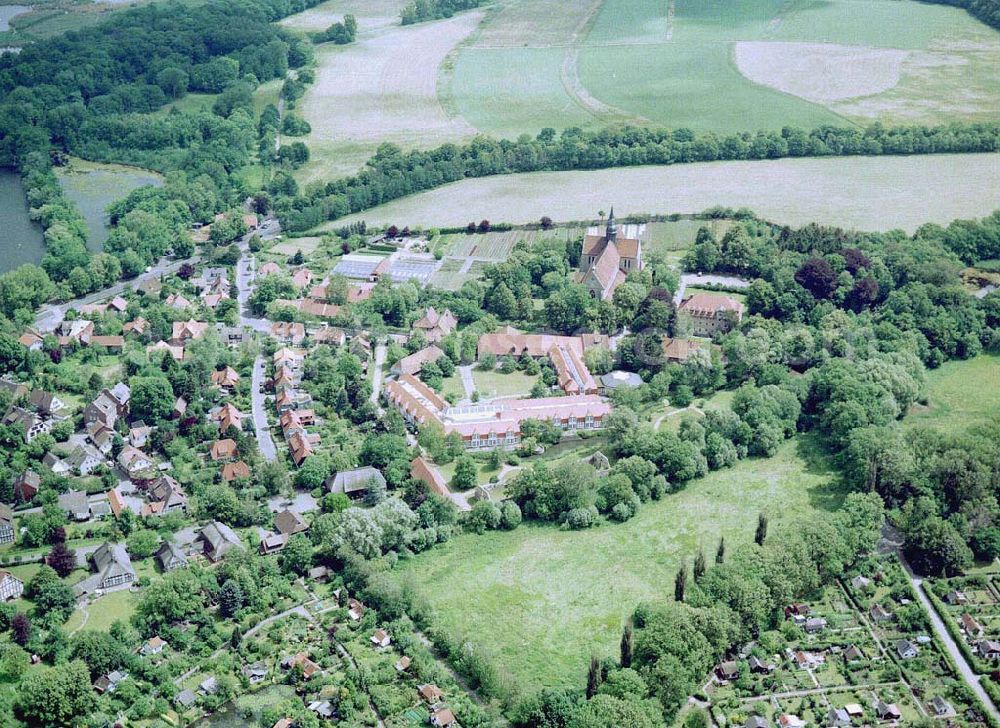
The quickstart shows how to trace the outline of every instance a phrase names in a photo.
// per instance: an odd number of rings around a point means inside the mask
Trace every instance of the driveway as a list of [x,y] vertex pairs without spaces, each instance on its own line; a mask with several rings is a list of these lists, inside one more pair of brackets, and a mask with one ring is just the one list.
[[315,498],[309,493],[296,492],[291,499],[281,495],[272,497],[267,500],[267,505],[270,512],[277,513],[287,508],[301,514],[311,511],[317,510],[319,506]]
[[472,373],[472,366],[469,365],[457,367],[465,393],[465,398],[471,401],[471,399],[475,390],[475,385]]
[[277,456],[276,448],[269,430],[265,406],[265,396],[262,392],[265,372],[263,355],[259,354],[254,362],[252,373],[251,395],[252,405],[252,415],[258,446],[263,457],[270,462],[275,460]]

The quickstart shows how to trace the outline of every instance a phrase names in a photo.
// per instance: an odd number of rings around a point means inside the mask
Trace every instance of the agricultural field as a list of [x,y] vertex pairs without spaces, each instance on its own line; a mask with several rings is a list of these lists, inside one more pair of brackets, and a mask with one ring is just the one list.
[[558,221],[590,218],[613,201],[619,214],[698,213],[714,206],[745,207],[774,222],[793,225],[815,222],[865,230],[901,229],[911,232],[925,222],[947,223],[956,218],[978,217],[991,213],[998,204],[994,192],[1000,185],[1000,156],[993,154],[822,158],[721,162],[584,171],[517,174],[465,180],[424,193],[413,195],[337,221],[339,227],[361,219],[375,225],[461,226],[473,218],[517,224],[535,222],[545,214]]
[[[363,25],[356,43],[340,47],[328,44],[318,47],[316,54],[316,79],[296,109],[312,125],[312,132],[306,139],[313,157],[300,174],[304,180],[327,178],[354,171],[373,154],[379,143],[389,141],[408,147],[430,147],[445,141],[470,138],[476,130],[464,121],[448,116],[439,99],[437,71],[453,48],[474,31],[483,13],[470,11],[444,21],[366,31]],[[331,11],[327,25],[342,16]]]
[[[662,598],[670,591],[679,561],[692,558],[698,546],[712,550],[721,534],[731,543],[750,541],[757,513],[763,508],[777,522],[834,509],[843,498],[829,465],[814,453],[808,438],[787,442],[773,459],[747,461],[689,484],[684,491],[644,505],[633,519],[621,525],[606,524],[588,531],[567,531],[548,526],[523,525],[515,531],[461,536],[431,552],[404,562],[396,573],[433,607],[438,628],[477,642],[526,693],[547,685],[582,685],[590,655],[616,655],[621,623],[640,601]],[[545,455],[556,456],[555,447]]]
[[903,422],[906,427],[930,427],[947,432],[959,433],[1000,413],[1000,356],[983,354],[971,360],[947,362],[937,369],[929,371],[925,388],[927,403],[914,405]]
[[569,0],[502,0],[483,10],[463,13],[446,20],[403,27],[398,21],[402,0],[333,0],[282,21],[283,26],[304,32],[318,32],[350,12],[359,18],[359,41],[347,47],[323,46],[317,50],[317,80],[298,107],[315,129],[307,140],[314,157],[299,174],[303,182],[356,171],[383,140],[411,147],[466,140],[478,131],[510,138],[546,128],[589,127],[626,123],[720,132],[871,123],[935,123],[997,120],[1000,107],[1000,87],[994,70],[1000,61],[1000,34],[956,8],[899,0],[833,0],[821,4],[755,0],[720,6],[709,0]]
[[122,198],[134,189],[147,185],[162,185],[162,177],[154,172],[130,166],[94,163],[74,158],[68,167],[58,169],[58,178],[67,196],[78,208],[86,221],[88,232],[88,246],[91,250],[100,251],[108,235],[106,207],[111,203]]

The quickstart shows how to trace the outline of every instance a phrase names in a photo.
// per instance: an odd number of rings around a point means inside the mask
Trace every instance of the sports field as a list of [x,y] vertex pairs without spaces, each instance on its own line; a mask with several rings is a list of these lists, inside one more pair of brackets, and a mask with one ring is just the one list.
[[927,406],[915,405],[903,421],[906,427],[928,426],[947,432],[961,432],[992,417],[1000,416],[1000,355],[981,355],[971,360],[947,362],[936,370],[928,371],[926,384]]
[[461,536],[400,566],[396,573],[433,607],[438,627],[482,646],[526,693],[551,684],[582,687],[590,654],[616,655],[622,622],[640,601],[663,598],[671,594],[673,579],[681,559],[692,559],[699,545],[711,553],[722,534],[730,544],[751,540],[758,511],[767,511],[773,523],[791,520],[813,511],[834,509],[842,499],[827,464],[814,456],[805,440],[788,442],[773,459],[748,461],[690,484],[684,492],[644,505],[637,516],[628,522],[575,533],[550,526],[523,525],[515,531]]
[[629,123],[720,132],[862,123],[935,123],[1000,119],[1000,34],[956,8],[904,0],[745,0],[721,4],[715,0],[498,0],[484,9],[459,14],[449,19],[403,27],[397,22],[402,0],[333,0],[281,22],[287,27],[312,33],[352,12],[359,17],[358,42],[346,47],[322,46],[317,50],[317,80],[299,107],[314,129],[307,141],[314,157],[298,174],[302,182],[336,176],[357,170],[383,140],[411,147],[463,141],[478,131],[510,138],[542,129]]
[[475,218],[516,224],[534,222],[545,214],[557,221],[590,218],[613,203],[619,214],[699,213],[713,206],[748,207],[764,218],[791,226],[815,222],[865,230],[903,229],[911,232],[924,222],[946,223],[957,218],[979,217],[992,212],[999,204],[994,190],[1000,188],[1000,154],[962,154],[900,157],[855,157],[726,162],[584,171],[517,174],[466,180],[389,203],[332,223],[338,227],[360,219],[376,225],[460,226]]

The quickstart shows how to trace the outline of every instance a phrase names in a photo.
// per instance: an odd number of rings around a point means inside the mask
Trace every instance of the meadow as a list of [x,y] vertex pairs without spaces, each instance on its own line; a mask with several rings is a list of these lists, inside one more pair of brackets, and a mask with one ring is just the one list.
[[725,132],[796,125],[805,127],[871,121],[937,123],[958,118],[973,119],[996,118],[1000,91],[992,69],[1000,59],[1000,36],[958,9],[892,0],[834,0],[822,3],[790,3],[779,0],[749,0],[721,5],[711,0],[618,0],[562,2],[537,0],[505,4],[487,16],[478,33],[460,48],[446,93],[460,115],[477,128],[500,136],[552,127],[624,121]]
[[969,360],[948,362],[936,369],[928,372],[925,389],[926,405],[921,404],[913,406],[903,422],[906,427],[929,427],[949,433],[959,433],[1000,413],[1000,356],[984,354]]
[[622,623],[640,601],[668,598],[672,591],[673,579],[680,562],[692,559],[699,546],[712,553],[722,534],[730,545],[751,540],[758,512],[765,510],[774,524],[837,508],[843,496],[827,463],[816,455],[808,438],[787,442],[773,459],[743,461],[731,470],[717,472],[689,484],[684,491],[644,505],[637,516],[623,524],[608,524],[586,531],[567,531],[551,526],[524,524],[515,531],[464,535],[401,564],[396,572],[401,582],[408,584],[432,607],[434,626],[457,638],[468,639],[481,647],[524,693],[546,686],[583,686],[589,656],[616,655]]
[[706,163],[583,171],[530,173],[470,179],[405,198],[335,221],[330,227],[339,227],[361,219],[375,225],[462,226],[472,219],[519,224],[536,222],[545,214],[557,221],[587,219],[614,203],[619,215],[638,214],[698,213],[717,205],[749,208],[762,217],[781,224],[798,225],[815,222],[865,230],[901,229],[911,232],[925,222],[947,223],[954,219],[982,216],[997,208],[996,188],[1000,187],[1000,157],[994,153],[897,157],[857,157],[794,159]]

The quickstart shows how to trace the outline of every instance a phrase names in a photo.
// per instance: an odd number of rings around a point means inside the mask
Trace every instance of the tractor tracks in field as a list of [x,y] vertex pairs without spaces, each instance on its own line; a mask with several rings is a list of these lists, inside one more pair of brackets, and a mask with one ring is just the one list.
[[[650,124],[649,120],[603,102],[593,96],[581,81],[578,68],[581,43],[589,34],[604,0],[595,0],[571,36],[560,70],[560,78],[564,88],[573,101],[598,120],[608,124]],[[669,3],[673,7],[673,0]]]

